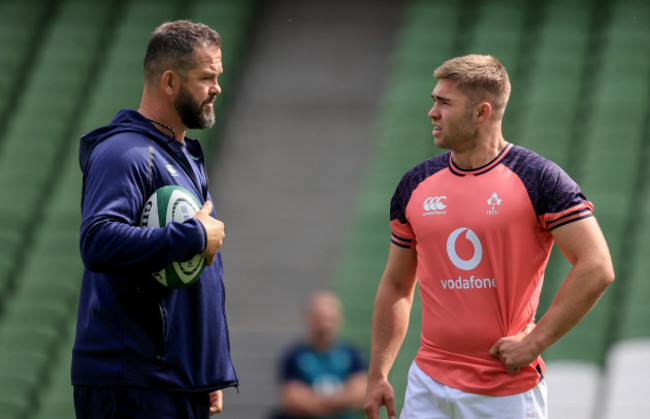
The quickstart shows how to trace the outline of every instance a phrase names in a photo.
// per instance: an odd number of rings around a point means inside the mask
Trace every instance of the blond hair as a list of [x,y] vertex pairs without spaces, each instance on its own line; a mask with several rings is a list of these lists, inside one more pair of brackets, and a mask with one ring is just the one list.
[[483,101],[491,103],[495,117],[502,117],[510,95],[511,86],[507,72],[504,66],[494,56],[472,54],[451,59],[445,62],[435,70],[434,75],[439,80],[445,79],[455,81],[459,90],[468,96],[471,107]]

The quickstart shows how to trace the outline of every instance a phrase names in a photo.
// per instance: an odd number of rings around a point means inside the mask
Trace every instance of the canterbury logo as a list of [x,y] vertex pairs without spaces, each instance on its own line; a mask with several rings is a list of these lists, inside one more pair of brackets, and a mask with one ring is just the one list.
[[442,201],[442,200],[446,200],[448,198],[445,196],[442,196],[438,197],[430,197],[425,200],[423,204],[425,211],[437,211],[442,210],[446,208],[446,206]]
[[[480,241],[476,234],[471,229],[462,227],[453,231],[450,235],[447,241],[447,253],[452,263],[458,268],[467,271],[474,269],[479,265],[482,259],[482,246]],[[468,260],[461,259],[456,252],[456,242],[458,238],[465,231],[465,239],[469,240],[473,246],[474,250],[473,256]]]
[[172,176],[178,176],[178,172],[174,169],[174,167],[169,164],[166,164],[166,167],[169,172],[171,175]]

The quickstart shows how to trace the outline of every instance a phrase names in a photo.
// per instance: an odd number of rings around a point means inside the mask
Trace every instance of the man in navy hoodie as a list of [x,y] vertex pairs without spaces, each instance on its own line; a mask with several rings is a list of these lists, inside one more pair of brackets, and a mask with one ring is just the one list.
[[[221,389],[239,385],[232,363],[226,319],[222,262],[220,250],[224,236],[224,224],[217,220],[210,197],[202,150],[198,141],[185,136],[187,129],[201,129],[214,125],[213,103],[221,91],[217,77],[222,73],[221,38],[215,31],[204,25],[187,21],[176,21],[163,24],[155,30],[149,42],[144,61],[144,87],[139,110],[121,110],[111,123],[82,137],[80,147],[80,163],[83,174],[82,221],[80,232],[80,249],[85,268],[81,291],[72,363],[75,409],[78,418],[205,418],[222,410]],[[162,228],[140,228],[139,221],[145,202],[154,191],[166,185],[179,185],[190,191],[205,204],[194,217],[182,223],[173,222]],[[158,283],[151,275],[174,261],[184,261],[200,253],[205,256],[209,265],[195,284],[183,289],[170,289]]]

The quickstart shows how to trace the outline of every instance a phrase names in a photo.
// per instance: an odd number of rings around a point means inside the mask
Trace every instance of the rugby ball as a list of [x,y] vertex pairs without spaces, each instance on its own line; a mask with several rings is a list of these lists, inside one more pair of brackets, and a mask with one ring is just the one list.
[[[180,186],[172,185],[162,187],[154,192],[145,203],[140,220],[140,227],[153,228],[165,227],[169,222],[184,222],[194,216],[200,209],[201,205],[197,198],[188,190]],[[202,254],[198,254],[186,261],[176,261],[160,271],[151,273],[157,281],[170,288],[185,288],[198,280],[206,265],[206,259]]]

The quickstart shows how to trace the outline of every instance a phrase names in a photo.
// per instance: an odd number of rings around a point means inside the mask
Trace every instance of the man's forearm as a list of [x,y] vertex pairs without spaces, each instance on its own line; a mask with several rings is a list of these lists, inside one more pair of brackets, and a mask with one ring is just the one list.
[[386,379],[391,368],[396,358],[407,331],[413,299],[413,290],[399,290],[383,280],[378,290],[374,309],[372,331],[370,365],[368,375],[370,380]]
[[574,266],[560,288],[552,305],[532,332],[530,338],[536,342],[542,352],[553,344],[579,323],[594,306],[614,279],[613,273],[606,263],[592,262],[587,264]]
[[362,401],[352,399],[355,394],[349,394],[344,390],[343,392],[327,396],[316,393],[313,389],[301,382],[292,382],[284,385],[282,392],[282,403],[285,410],[292,415],[315,417],[336,415],[351,408],[361,409]]
[[511,374],[518,372],[520,367],[530,364],[543,352],[573,328],[593,307],[614,279],[614,272],[606,242],[594,218],[588,218],[565,225],[553,231],[553,235],[559,248],[567,259],[573,266],[559,290],[551,307],[529,334],[527,330],[517,335],[504,337],[498,340],[489,351],[490,355],[499,358]]

